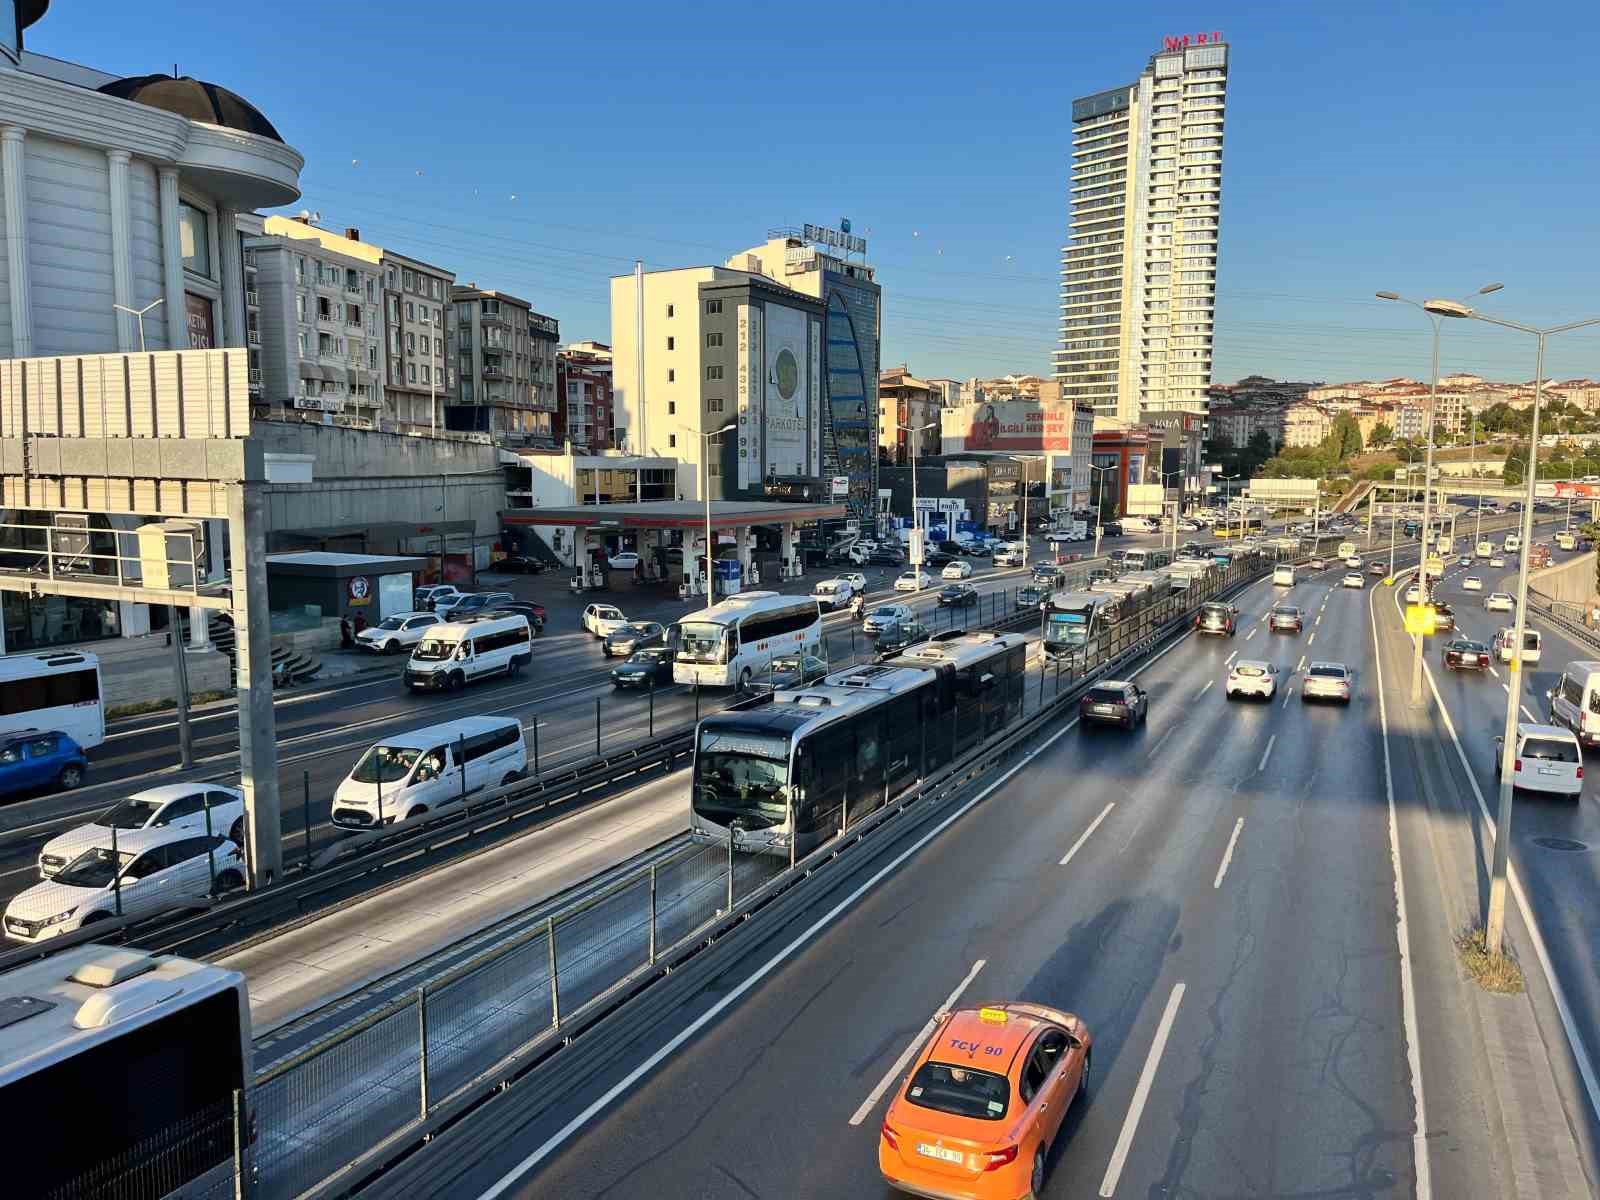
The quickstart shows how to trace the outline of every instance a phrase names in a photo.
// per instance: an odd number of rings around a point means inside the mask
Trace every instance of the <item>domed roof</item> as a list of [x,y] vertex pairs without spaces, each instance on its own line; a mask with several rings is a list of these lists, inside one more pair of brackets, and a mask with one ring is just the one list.
[[195,121],[216,125],[269,138],[280,142],[284,141],[274,127],[260,111],[242,97],[220,86],[191,78],[154,74],[120,79],[97,89],[102,93],[165,110]]

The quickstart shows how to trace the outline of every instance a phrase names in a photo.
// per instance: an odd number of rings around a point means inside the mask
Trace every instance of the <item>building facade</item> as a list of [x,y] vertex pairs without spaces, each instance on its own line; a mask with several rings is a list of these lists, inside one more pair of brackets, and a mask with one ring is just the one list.
[[388,418],[399,432],[416,433],[446,429],[445,409],[456,390],[455,366],[450,325],[447,319],[455,273],[386,248],[382,251],[384,348],[386,364],[385,388]]
[[558,354],[556,364],[556,440],[581,451],[596,452],[614,448],[612,361],[610,348],[599,343],[588,343],[586,349],[571,345]]
[[936,391],[930,383],[912,376],[906,365],[880,372],[878,383],[879,402],[878,445],[880,463],[900,466],[907,465],[913,455],[920,457],[940,453],[940,412],[944,408],[942,392]]
[[468,284],[451,288],[457,386],[445,411],[449,430],[488,433],[498,442],[512,446],[555,443],[555,354],[560,332],[557,320],[534,312],[528,302],[509,294]]
[[1220,206],[1223,125],[1230,49],[1218,34],[1168,40],[1135,83],[1074,100],[1069,240],[1062,270],[1062,337],[1055,370],[1065,400],[1091,403],[1099,414],[1132,423],[1146,410],[1206,412],[1211,369]]

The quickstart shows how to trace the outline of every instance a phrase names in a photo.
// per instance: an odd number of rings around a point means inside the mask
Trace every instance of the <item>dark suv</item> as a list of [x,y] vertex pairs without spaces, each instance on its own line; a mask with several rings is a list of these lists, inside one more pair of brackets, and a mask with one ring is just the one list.
[[1236,610],[1229,604],[1212,602],[1204,605],[1195,617],[1195,628],[1199,633],[1233,637],[1236,633]]

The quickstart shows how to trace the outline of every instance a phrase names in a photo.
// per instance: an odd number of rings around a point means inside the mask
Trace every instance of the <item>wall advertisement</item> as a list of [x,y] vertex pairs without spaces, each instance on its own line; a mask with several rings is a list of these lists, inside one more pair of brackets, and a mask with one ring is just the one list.
[[762,456],[758,463],[760,479],[768,476],[791,477],[814,475],[809,463],[811,438],[809,417],[811,354],[808,332],[809,319],[804,312],[771,303],[765,308],[764,393],[759,422]]
[[1068,451],[1071,447],[1075,411],[1070,405],[1050,404],[1022,400],[979,404],[940,410],[942,452],[948,454],[972,451]]
[[808,476],[821,475],[821,417],[822,413],[821,386],[821,322],[808,319],[809,356],[807,417],[810,431],[810,445],[809,456],[804,474]]
[[739,305],[737,317],[738,362],[737,399],[738,416],[737,445],[738,465],[737,470],[738,488],[744,489],[760,482],[762,475],[761,455],[762,451],[762,314],[760,309],[749,305]]

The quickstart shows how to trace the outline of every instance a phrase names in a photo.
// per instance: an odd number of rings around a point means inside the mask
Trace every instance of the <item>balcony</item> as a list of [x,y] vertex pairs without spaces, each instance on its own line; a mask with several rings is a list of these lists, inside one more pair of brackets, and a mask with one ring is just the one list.
[[249,328],[247,331],[247,344],[260,346],[261,342],[261,336],[258,328]]
[[482,366],[481,374],[484,379],[505,379],[509,377],[509,374],[502,365],[492,364],[486,361]]
[[259,295],[257,291],[247,289],[245,293],[246,304],[250,307],[259,307]]
[[255,251],[245,251],[243,255],[243,262],[244,266],[247,271],[254,271],[258,269],[257,254]]
[[346,280],[343,285],[344,291],[349,294],[356,295],[361,295],[361,287],[359,281],[353,282]]

